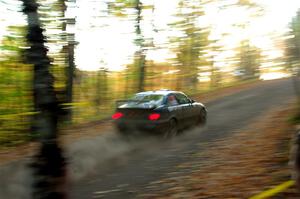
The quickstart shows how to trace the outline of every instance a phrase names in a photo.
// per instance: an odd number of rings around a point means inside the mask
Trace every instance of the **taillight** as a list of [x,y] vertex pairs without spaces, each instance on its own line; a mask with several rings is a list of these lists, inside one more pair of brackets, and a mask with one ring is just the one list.
[[120,112],[116,112],[116,113],[112,115],[112,119],[116,119],[114,120],[121,118],[123,115],[124,114]]
[[150,114],[148,118],[150,118],[148,119],[153,121],[154,120],[158,120],[160,118],[160,114],[156,113],[151,113],[153,114]]

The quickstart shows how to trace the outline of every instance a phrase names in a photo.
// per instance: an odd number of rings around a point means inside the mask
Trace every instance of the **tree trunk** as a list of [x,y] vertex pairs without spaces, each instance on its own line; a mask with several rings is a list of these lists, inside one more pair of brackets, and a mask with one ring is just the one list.
[[[66,68],[66,78],[67,76],[66,83],[66,103],[72,103],[73,101],[73,83],[75,67],[74,60],[74,41],[68,41],[67,52],[68,54],[68,58],[67,62],[68,64]],[[68,107],[65,119],[67,122],[71,122],[72,120],[72,109]],[[73,35],[70,37],[72,38],[75,36]]]
[[37,113],[33,122],[34,129],[39,136],[41,143],[41,149],[38,154],[34,157],[34,161],[31,165],[34,171],[33,194],[32,198],[42,199],[47,198],[65,198],[62,184],[64,183],[65,165],[65,161],[57,144],[57,128],[59,108],[55,92],[53,87],[54,79],[52,75],[49,71],[50,65],[50,61],[47,55],[47,49],[44,45],[45,39],[43,35],[43,31],[40,25],[39,19],[37,11],[38,5],[35,0],[23,0],[23,11],[26,16],[27,14],[28,22],[28,30],[27,39],[30,47],[27,51],[26,56],[29,63],[33,65],[33,90],[34,108]]
[[[67,108],[66,110],[65,108],[65,115],[64,120],[67,122],[72,122],[72,112],[71,105],[70,105],[73,101],[73,90],[74,72],[75,70],[74,57],[75,37],[74,33],[68,33],[66,32],[67,28],[67,26],[74,25],[75,23],[75,19],[73,18],[67,18],[69,19],[64,18],[64,23],[62,27],[63,35],[62,39],[66,40],[67,44],[64,46],[64,50],[66,62],[66,66],[65,71],[66,79],[65,86],[66,84],[65,91],[64,102],[69,104]],[[61,15],[65,17],[65,12],[67,8],[65,3],[69,1],[67,0],[60,0],[63,14]]]
[[106,96],[107,92],[107,71],[105,69],[101,69],[97,72],[96,83],[96,95],[95,97],[96,113],[98,117],[101,113],[100,106],[105,103]]
[[140,49],[136,52],[135,57],[135,61],[137,66],[139,70],[138,88],[138,92],[144,91],[145,73],[145,58],[143,46],[143,38],[141,32],[140,23],[141,19],[142,3],[139,1],[141,0],[136,0],[136,4],[135,8],[137,13],[136,22],[136,30],[135,30],[137,38],[136,40],[136,44]]

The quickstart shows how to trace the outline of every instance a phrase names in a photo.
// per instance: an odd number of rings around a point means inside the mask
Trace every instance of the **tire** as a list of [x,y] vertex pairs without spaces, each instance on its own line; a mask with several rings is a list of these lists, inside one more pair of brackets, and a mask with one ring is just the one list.
[[177,123],[175,119],[171,119],[169,123],[169,126],[167,130],[164,134],[164,138],[171,138],[177,136],[178,132]]
[[124,140],[128,140],[131,136],[130,132],[128,130],[117,128],[116,132],[119,137]]
[[198,125],[200,126],[204,126],[206,124],[207,120],[207,114],[205,110],[203,109],[202,109],[199,116]]

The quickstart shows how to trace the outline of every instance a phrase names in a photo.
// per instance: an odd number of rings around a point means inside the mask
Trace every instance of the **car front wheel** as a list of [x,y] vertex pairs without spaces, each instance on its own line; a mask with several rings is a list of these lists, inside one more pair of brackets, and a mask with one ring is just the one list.
[[207,120],[207,115],[205,110],[201,110],[198,121],[198,124],[201,126],[205,125]]

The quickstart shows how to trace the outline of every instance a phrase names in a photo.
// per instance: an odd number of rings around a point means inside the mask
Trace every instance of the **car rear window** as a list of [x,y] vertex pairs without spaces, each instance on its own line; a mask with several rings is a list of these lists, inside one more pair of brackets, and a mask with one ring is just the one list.
[[163,104],[164,95],[154,94],[147,95],[143,94],[136,94],[134,97],[129,100],[124,101],[123,104],[118,108],[153,108]]

